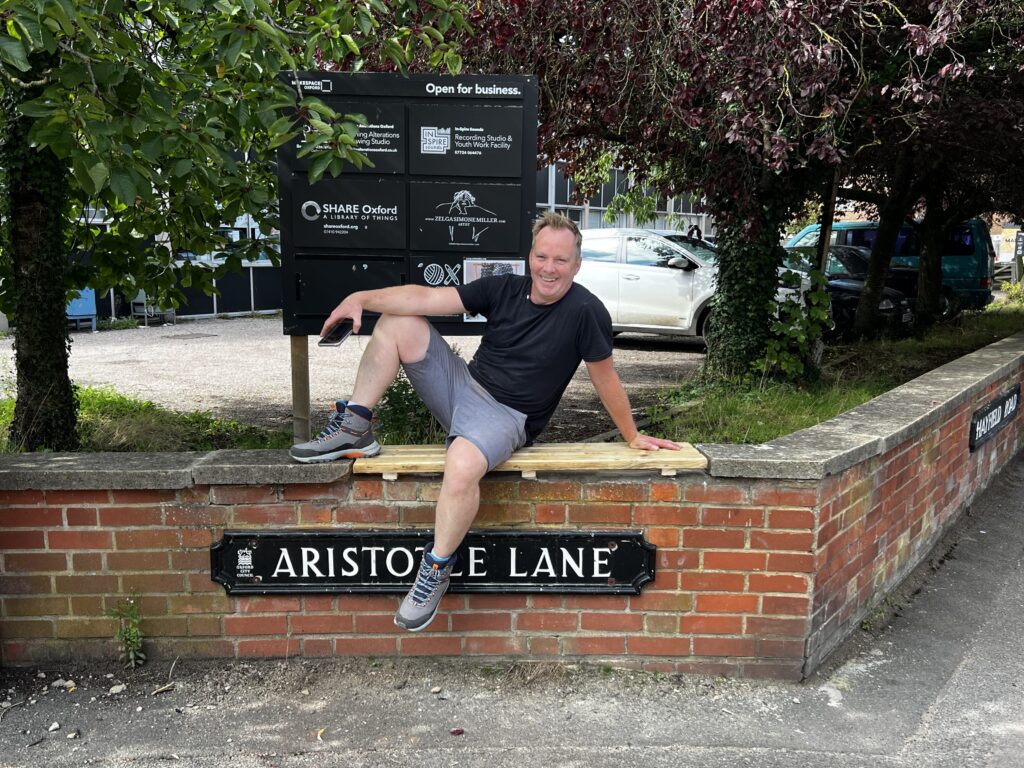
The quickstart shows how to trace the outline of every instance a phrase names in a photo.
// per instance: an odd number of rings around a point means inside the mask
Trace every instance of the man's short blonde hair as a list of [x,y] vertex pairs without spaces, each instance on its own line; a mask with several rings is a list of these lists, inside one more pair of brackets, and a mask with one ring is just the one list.
[[545,228],[551,228],[557,230],[567,230],[573,233],[575,240],[575,252],[577,259],[581,258],[582,236],[578,227],[572,220],[561,214],[549,211],[547,211],[536,219],[533,225],[532,232],[534,243],[539,232]]

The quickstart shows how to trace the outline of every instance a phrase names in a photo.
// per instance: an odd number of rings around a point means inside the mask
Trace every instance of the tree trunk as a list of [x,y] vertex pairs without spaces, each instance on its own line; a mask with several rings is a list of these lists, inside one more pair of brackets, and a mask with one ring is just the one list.
[[855,337],[869,338],[875,335],[878,321],[878,306],[881,301],[886,278],[896,246],[900,230],[917,193],[913,183],[913,158],[910,151],[906,150],[895,170],[890,191],[885,203],[879,206],[879,224],[870,257],[867,278],[857,307],[853,330]]
[[706,369],[714,375],[734,376],[746,373],[754,362],[763,356],[769,337],[779,280],[778,269],[782,263],[783,252],[779,246],[779,234],[787,210],[785,205],[768,202],[762,207],[763,219],[745,228],[736,223],[736,217],[725,217],[719,220],[717,288],[713,305],[714,319],[706,339],[708,346]]
[[[76,428],[76,397],[68,375],[69,338],[66,315],[66,276],[68,263],[65,244],[68,203],[67,166],[48,149],[40,151],[29,146],[28,133],[33,122],[17,115],[17,103],[39,96],[41,89],[22,91],[7,84],[3,100],[4,128],[2,159],[8,175],[2,201],[4,224],[3,246],[12,262],[15,300],[15,352],[17,400],[9,437],[11,447],[22,450],[73,450],[79,446]],[[26,80],[35,80],[47,68],[42,63],[26,74]]]
[[941,186],[933,186],[926,191],[926,213],[920,227],[921,245],[918,278],[918,292],[915,313],[915,328],[920,329],[928,329],[942,314],[942,257],[946,248],[948,228],[958,218],[944,207]]

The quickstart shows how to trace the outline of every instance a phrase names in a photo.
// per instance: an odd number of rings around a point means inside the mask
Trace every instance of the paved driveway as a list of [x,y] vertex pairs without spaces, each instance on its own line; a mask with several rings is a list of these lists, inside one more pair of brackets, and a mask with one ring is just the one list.
[[[74,332],[70,367],[73,380],[82,385],[110,386],[119,391],[180,411],[199,410],[266,427],[291,430],[290,342],[282,333],[280,317],[184,321],[171,325],[119,331]],[[637,411],[652,401],[657,390],[690,376],[703,359],[703,345],[698,341],[624,334],[616,339],[616,363]],[[338,348],[320,348],[310,339],[310,394],[314,409],[330,407],[334,399],[349,394],[366,337],[352,337]],[[543,440],[573,440],[597,434],[612,428],[581,366]],[[6,395],[14,388],[12,340],[0,340],[0,374]],[[478,337],[451,337],[450,341],[468,358],[478,346]]]

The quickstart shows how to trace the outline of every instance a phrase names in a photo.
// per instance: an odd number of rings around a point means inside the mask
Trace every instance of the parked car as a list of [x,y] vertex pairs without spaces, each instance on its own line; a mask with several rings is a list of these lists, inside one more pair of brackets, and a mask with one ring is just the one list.
[[716,248],[705,240],[690,238],[678,231],[610,228],[583,230],[583,261],[577,280],[601,299],[611,314],[614,332],[634,332],[694,336],[703,336],[709,324],[711,300],[715,292],[717,275]]
[[[827,282],[826,289],[829,295],[831,315],[835,326],[831,335],[844,338],[851,335],[857,308],[866,282],[869,252],[861,248],[832,245],[825,271]],[[890,269],[879,305],[879,322],[881,330],[892,336],[906,335],[913,325],[913,299],[894,286],[913,286],[916,293],[917,270]],[[787,266],[800,272],[809,272],[815,254],[813,248],[787,248]]]
[[[830,249],[826,272],[828,278],[850,277],[866,280],[870,261],[870,249],[862,247],[833,245]],[[903,293],[916,311],[916,302],[918,289],[919,271],[916,267],[892,266],[887,271],[884,285]],[[959,303],[955,289],[950,285],[944,283],[941,298],[941,311],[943,316],[949,316],[956,313]],[[816,259],[816,248],[802,248],[788,249],[798,251],[810,260]]]
[[[995,252],[986,223],[979,219],[971,219],[949,228],[946,250],[942,257],[943,282],[955,291],[956,304],[966,309],[981,309],[991,302],[995,261]],[[869,221],[833,222],[831,243],[835,245],[847,245],[871,248],[877,235],[878,223]],[[901,228],[892,260],[892,266],[918,269],[920,246],[916,226],[909,224]],[[786,243],[787,247],[813,246],[817,243],[820,227],[816,224],[805,228]]]

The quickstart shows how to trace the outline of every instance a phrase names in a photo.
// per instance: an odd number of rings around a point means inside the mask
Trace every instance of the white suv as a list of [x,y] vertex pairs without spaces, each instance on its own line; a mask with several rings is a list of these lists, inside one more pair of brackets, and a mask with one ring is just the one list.
[[687,238],[681,232],[638,229],[582,229],[582,267],[575,279],[601,299],[611,315],[614,331],[700,336],[704,334],[710,314],[710,302],[716,287],[715,247],[705,241]]

